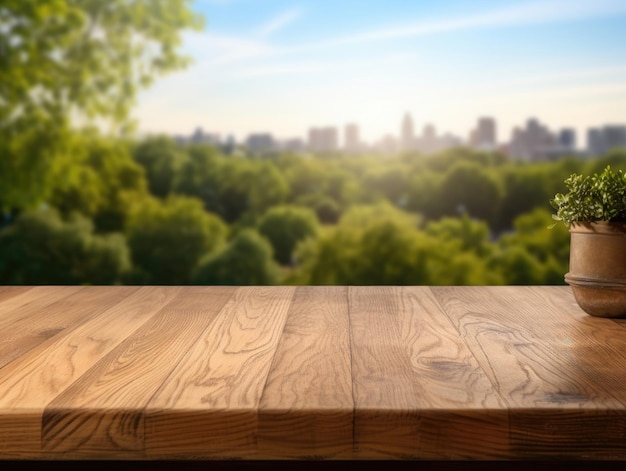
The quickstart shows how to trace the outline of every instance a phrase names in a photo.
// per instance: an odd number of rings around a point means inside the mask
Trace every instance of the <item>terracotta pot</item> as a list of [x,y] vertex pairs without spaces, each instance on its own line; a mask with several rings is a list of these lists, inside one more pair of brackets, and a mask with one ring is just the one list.
[[575,223],[570,228],[570,262],[569,271],[565,276],[565,281],[571,286],[577,302],[584,311],[593,316],[606,317],[626,317],[626,223],[619,222],[594,222],[592,223]]

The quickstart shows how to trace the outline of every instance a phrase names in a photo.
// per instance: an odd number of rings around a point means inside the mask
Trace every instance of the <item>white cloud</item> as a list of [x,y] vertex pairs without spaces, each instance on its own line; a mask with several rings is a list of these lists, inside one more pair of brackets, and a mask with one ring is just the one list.
[[473,15],[448,19],[437,19],[397,25],[387,28],[370,30],[345,36],[326,39],[293,47],[283,52],[297,52],[310,49],[333,47],[338,45],[380,41],[387,40],[445,33],[470,29],[490,27],[508,27],[512,26],[539,23],[572,21],[594,17],[608,16],[626,12],[626,3],[622,0],[598,0],[591,2],[584,0],[558,0],[548,1],[544,0],[526,3]]
[[[281,46],[270,41],[270,36],[286,27],[301,17],[301,11],[297,9],[286,10],[258,27],[254,36],[225,35],[217,33],[204,33],[203,38],[195,41],[203,44],[202,48],[192,46],[194,56],[201,62],[206,62],[211,65],[242,63],[249,67],[252,60],[272,57],[298,55],[309,51],[332,48],[343,45],[378,42],[422,36],[449,33],[470,29],[489,28],[499,28],[538,23],[571,21],[598,16],[606,16],[626,12],[626,3],[622,0],[598,0],[591,2],[584,0],[544,0],[529,2],[467,16],[462,16],[445,19],[434,19],[401,24],[381,29],[371,29],[344,36],[324,38],[317,41],[290,46]],[[296,71],[303,70],[301,56],[293,67],[288,64],[266,66],[282,73],[291,69]]]
[[275,53],[276,49],[266,41],[254,38],[210,32],[186,34],[184,42],[186,51],[194,57],[196,64],[216,65],[250,60],[252,58],[266,56]]
[[[379,133],[386,129],[395,131],[397,115],[406,109],[419,110],[415,117],[461,130],[467,129],[476,112],[489,112],[499,117],[505,129],[525,115],[537,112],[542,118],[568,110],[564,117],[554,117],[554,122],[571,117],[578,110],[577,121],[583,124],[605,118],[600,113],[584,115],[583,111],[613,97],[617,103],[624,104],[626,66],[597,61],[596,66],[568,66],[566,57],[561,68],[551,61],[543,68],[516,63],[499,65],[492,75],[476,77],[464,62],[440,68],[425,51],[403,52],[407,44],[360,59],[350,54],[340,54],[352,44],[371,44],[398,39],[484,28],[504,28],[538,23],[571,21],[626,12],[626,1],[600,0],[546,0],[528,2],[465,16],[460,15],[407,22],[387,28],[370,27],[344,36],[324,36],[315,41],[293,45],[279,42],[277,33],[302,18],[301,11],[294,9],[285,11],[243,34],[223,34],[218,31],[190,34],[185,37],[185,48],[196,60],[194,66],[160,84],[158,88],[145,96],[154,107],[144,106],[141,118],[149,126],[178,126],[189,129],[195,122],[210,127],[219,125],[238,132],[262,125],[278,134],[283,129],[295,132],[314,121],[357,119],[368,133]],[[606,119],[617,119],[618,107],[611,104],[613,112]],[[276,80],[255,80],[270,76]]]
[[301,15],[301,11],[297,9],[293,9],[291,10],[285,11],[276,16],[265,23],[258,28],[258,35],[265,38],[282,29],[297,20]]

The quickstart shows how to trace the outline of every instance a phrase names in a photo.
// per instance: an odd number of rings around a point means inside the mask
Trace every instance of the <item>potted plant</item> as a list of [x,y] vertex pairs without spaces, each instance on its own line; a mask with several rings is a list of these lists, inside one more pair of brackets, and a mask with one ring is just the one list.
[[557,193],[551,203],[556,210],[553,219],[560,221],[568,227],[570,232],[570,252],[569,271],[565,276],[565,282],[571,286],[576,300],[581,308],[590,315],[604,317],[626,317],[626,174],[622,170],[614,171],[608,165],[601,173],[590,176],[574,174],[564,181],[568,190],[565,194]]

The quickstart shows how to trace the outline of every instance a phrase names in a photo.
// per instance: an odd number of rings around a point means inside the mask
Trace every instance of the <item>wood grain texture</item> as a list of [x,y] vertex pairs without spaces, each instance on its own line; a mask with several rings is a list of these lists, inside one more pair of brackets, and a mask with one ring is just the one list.
[[626,321],[590,317],[579,308],[568,286],[405,287],[400,286],[204,287],[199,286],[91,287],[4,287],[0,287],[0,460],[47,459],[67,460],[324,459],[388,459],[447,460],[470,459],[626,460]]
[[202,332],[196,342],[188,345],[188,351],[149,403],[145,421],[147,455],[154,458],[172,458],[184,456],[229,458],[255,456],[257,446],[258,408],[274,354],[281,336],[295,287],[240,287],[216,318]]
[[19,309],[14,312],[20,312],[23,317],[14,320],[11,324],[4,327],[3,332],[3,339],[0,343],[0,368],[29,350],[63,332],[64,330],[98,315],[134,292],[138,288],[132,287],[116,287],[106,286],[96,292],[84,289],[76,290],[72,288],[60,290],[66,294],[61,300],[49,295],[46,301],[55,300],[51,304],[41,307],[32,303],[28,305],[30,309]]
[[[607,450],[619,454],[626,451],[624,405],[618,398],[626,382],[622,361],[619,367],[615,362],[615,348],[624,348],[625,335],[609,335],[608,331],[621,330],[612,321],[583,316],[569,303],[563,307],[548,300],[550,289],[538,290],[532,287],[475,287],[471,290],[452,287],[436,287],[433,291],[455,323],[510,410],[511,453],[520,456],[566,456],[595,457],[606,454]],[[608,368],[612,373],[602,374],[602,368]]]
[[480,456],[493,458],[503,456],[508,447],[507,434],[507,410],[485,374],[437,303],[427,287],[351,287],[349,300],[352,337],[352,357],[355,405],[355,444],[358,456],[384,458],[459,459]]
[[[0,370],[0,457],[9,454],[17,457],[30,454],[41,449],[41,433],[33,434],[24,432],[35,427],[39,430],[44,409],[51,398],[56,396],[84,373],[150,316],[160,309],[168,294],[157,288],[132,288],[120,290],[109,288],[103,288],[91,293],[90,302],[96,303],[91,308],[87,302],[82,306],[93,315],[83,318],[84,322],[75,324],[64,332],[39,345]],[[10,421],[5,422],[1,419],[10,412],[15,413],[19,411],[31,411],[23,420],[15,414]],[[103,301],[102,296],[108,296],[114,306],[108,309],[102,307],[110,303]],[[125,329],[120,329],[119,320],[124,320]]]
[[289,311],[288,318],[263,393],[260,405],[259,448],[263,456],[277,458],[321,458],[343,459],[353,457],[353,406],[349,323],[347,299],[348,287],[298,287]]
[[[102,458],[130,459],[144,456],[144,418],[143,411],[152,397],[201,333],[215,318],[234,292],[234,288],[189,288],[183,292],[179,291],[175,297],[138,329],[53,400],[45,409],[42,424],[42,446],[49,456],[57,455],[66,458]],[[119,329],[127,330],[127,323],[121,319],[117,323]]]
[[[49,313],[53,313],[58,312],[54,305],[58,301],[68,297],[81,290],[81,287],[55,287],[44,286],[40,287],[35,287],[11,297],[0,304],[0,331],[3,333],[0,345],[12,344],[20,346],[20,342],[15,338],[15,334],[20,335],[21,327],[28,324],[32,319],[36,321],[38,316],[45,316]],[[0,367],[11,361],[0,355]]]
[[[11,298],[25,293],[34,288],[30,286],[0,286],[0,317],[3,311],[2,307],[2,303],[7,300]],[[25,299],[28,295],[24,297]]]

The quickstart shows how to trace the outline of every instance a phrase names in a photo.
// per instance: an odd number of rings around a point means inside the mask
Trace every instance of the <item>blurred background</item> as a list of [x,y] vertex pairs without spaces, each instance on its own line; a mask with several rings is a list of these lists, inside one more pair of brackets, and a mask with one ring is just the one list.
[[552,220],[551,200],[572,173],[594,174],[608,166],[626,171],[626,3],[621,0],[475,0],[298,1],[268,0],[1,0],[0,5],[0,284],[186,284],[275,285],[279,284],[442,285],[563,284],[569,257],[569,233],[565,226]]

